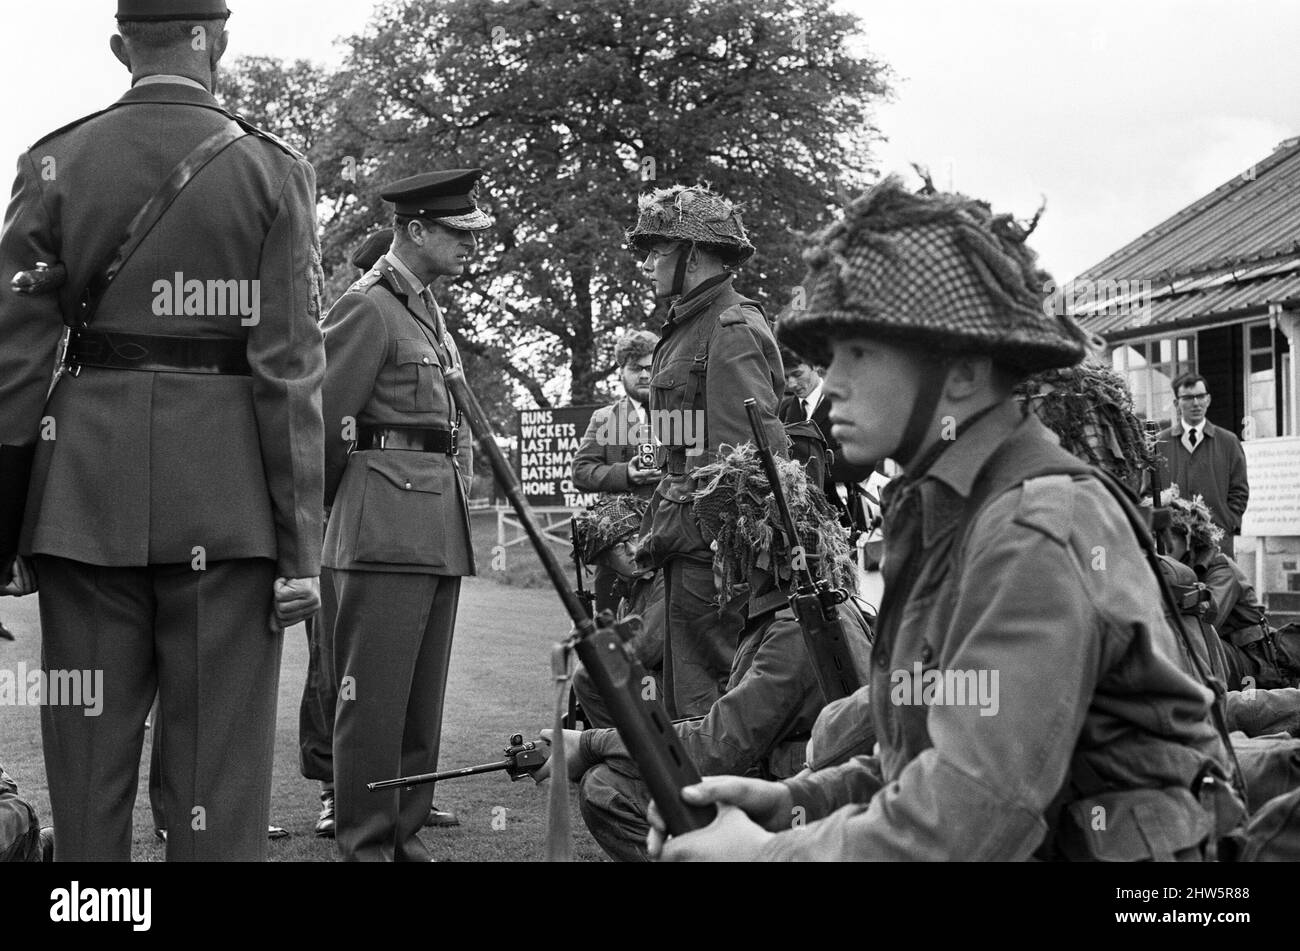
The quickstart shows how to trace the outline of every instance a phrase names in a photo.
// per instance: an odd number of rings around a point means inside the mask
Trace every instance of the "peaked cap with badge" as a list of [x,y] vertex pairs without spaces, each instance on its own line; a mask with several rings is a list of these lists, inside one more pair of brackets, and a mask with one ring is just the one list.
[[477,207],[477,183],[483,173],[481,168],[438,171],[416,175],[394,182],[380,193],[383,199],[394,204],[396,215],[433,220],[450,228],[469,230],[484,230],[492,226],[494,220]]

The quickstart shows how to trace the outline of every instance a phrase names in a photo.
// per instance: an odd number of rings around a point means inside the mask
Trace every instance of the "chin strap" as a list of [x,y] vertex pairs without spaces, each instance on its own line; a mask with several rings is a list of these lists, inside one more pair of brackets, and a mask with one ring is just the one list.
[[905,469],[915,460],[919,449],[925,440],[926,431],[932,423],[934,414],[942,397],[943,379],[936,379],[930,386],[924,380],[932,370],[939,377],[948,369],[948,358],[941,356],[928,356],[923,359],[922,384],[907,421],[900,444],[890,457]]
[[673,282],[669,298],[678,298],[684,293],[684,280],[691,255],[696,251],[696,242],[690,241],[687,249],[680,253],[675,269]]

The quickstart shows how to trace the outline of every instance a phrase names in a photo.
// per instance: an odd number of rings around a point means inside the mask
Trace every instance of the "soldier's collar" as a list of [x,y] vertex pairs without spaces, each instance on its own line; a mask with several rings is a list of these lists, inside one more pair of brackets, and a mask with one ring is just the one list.
[[667,319],[668,324],[679,324],[691,319],[708,308],[725,289],[729,287],[734,275],[729,272],[724,273],[706,281],[675,301],[670,308]]

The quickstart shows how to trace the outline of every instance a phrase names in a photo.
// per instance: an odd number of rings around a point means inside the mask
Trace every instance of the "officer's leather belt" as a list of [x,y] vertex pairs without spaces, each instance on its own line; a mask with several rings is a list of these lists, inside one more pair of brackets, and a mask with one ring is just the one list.
[[83,366],[88,367],[145,371],[233,375],[252,375],[246,353],[246,343],[243,339],[163,335],[82,329],[72,329],[63,363],[75,375]]
[[458,451],[456,431],[430,427],[384,427],[361,425],[358,429],[356,450],[404,450],[456,455]]

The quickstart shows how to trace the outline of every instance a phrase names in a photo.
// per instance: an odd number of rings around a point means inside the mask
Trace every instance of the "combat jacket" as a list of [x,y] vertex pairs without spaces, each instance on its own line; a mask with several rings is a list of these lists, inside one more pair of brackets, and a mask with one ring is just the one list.
[[323,396],[325,427],[325,499],[332,508],[326,533],[323,564],[329,568],[448,575],[471,575],[475,569],[469,530],[467,502],[471,442],[466,427],[458,431],[458,455],[395,449],[350,451],[360,429],[367,426],[454,429],[458,414],[443,376],[444,368],[461,365],[451,336],[438,333],[439,319],[386,254],[333,305],[323,323],[327,365]]
[[[779,778],[793,775],[803,767],[807,737],[825,701],[809,660],[800,625],[778,591],[779,610],[769,612],[752,622],[736,653],[727,689],[704,716],[674,723],[687,754],[702,774],[744,774],[757,765],[765,775]],[[845,636],[862,673],[868,670],[871,634],[866,622],[853,601],[837,606]],[[615,729],[585,731],[578,752],[589,764],[616,758],[628,759],[627,750]]]
[[[1160,590],[1126,516],[1105,486],[1092,476],[1049,475],[1016,482],[1018,460],[1035,455],[1078,466],[1040,422],[1007,402],[976,421],[918,478],[891,482],[886,501],[885,597],[877,627],[868,697],[880,752],[787,781],[795,803],[820,822],[776,835],[763,849],[765,859],[1024,860],[1045,844],[1042,857],[1133,859],[1187,855],[1211,836],[1212,819],[1191,791],[1203,768],[1222,777],[1225,752],[1208,717],[1212,694],[1184,671],[1175,634],[1163,614]],[[964,518],[989,470],[999,471],[1001,485],[1013,485]]]
[[638,454],[640,444],[651,442],[649,425],[642,408],[631,398],[625,396],[595,411],[572,462],[573,484],[582,492],[629,493],[648,499],[654,492],[654,483],[632,484],[628,477],[628,463]]
[[653,357],[650,404],[651,423],[658,447],[655,461],[666,473],[655,491],[644,525],[650,527],[641,557],[656,567],[675,555],[692,554],[706,561],[710,556],[691,511],[690,494],[696,487],[691,472],[718,459],[721,449],[754,441],[743,400],[754,397],[774,453],[785,456],[788,443],[776,410],[784,385],[784,371],[775,339],[760,306],[736,293],[729,274],[678,300],[671,308]]
[[[321,527],[321,385],[325,359],[318,325],[321,277],[315,213],[315,174],[304,157],[266,134],[245,135],[209,162],[177,196],[103,295],[90,330],[187,338],[218,338],[243,349],[250,372],[225,374],[86,367],[47,394],[64,326],[77,323],[79,291],[112,260],[132,220],[196,146],[234,123],[208,91],[177,83],[137,84],[110,109],[51,134],[22,155],[0,245],[0,445],[37,445],[20,550],[99,565],[125,566],[250,558],[274,559],[279,576],[308,577],[319,574]],[[15,272],[58,261],[67,265],[68,281],[58,292],[24,297],[8,289]]]

